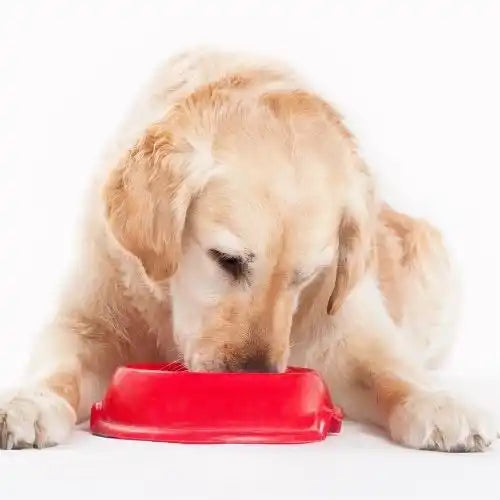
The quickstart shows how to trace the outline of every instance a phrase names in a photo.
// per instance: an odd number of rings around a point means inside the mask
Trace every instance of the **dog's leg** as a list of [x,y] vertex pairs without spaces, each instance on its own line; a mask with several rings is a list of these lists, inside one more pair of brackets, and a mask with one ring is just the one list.
[[413,353],[408,351],[408,343],[404,338],[404,333],[398,330],[387,313],[379,291],[372,280],[364,279],[347,299],[333,320],[335,343],[321,347],[316,345],[317,367],[322,370],[331,387],[334,399],[343,407],[347,415],[353,419],[370,421],[386,428],[393,439],[409,447],[446,451],[482,451],[497,437],[497,430],[486,415],[459,402],[447,393],[437,389],[427,377],[420,360],[414,358]]
[[28,370],[29,375],[19,389],[10,394],[0,396],[0,448],[4,449],[33,447],[40,448],[57,444],[65,441],[77,421],[85,421],[88,417],[92,402],[100,398],[110,376],[117,365],[124,361],[123,350],[117,341],[111,338],[112,332],[105,332],[98,323],[79,317],[70,317],[59,320],[44,332],[36,348]]

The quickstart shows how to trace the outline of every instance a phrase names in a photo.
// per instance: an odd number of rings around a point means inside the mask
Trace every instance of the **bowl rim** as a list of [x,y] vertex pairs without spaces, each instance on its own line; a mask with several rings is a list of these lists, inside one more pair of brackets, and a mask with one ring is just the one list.
[[311,375],[320,376],[318,372],[311,368],[292,366],[287,366],[286,371],[280,373],[258,372],[226,372],[192,371],[188,370],[186,366],[179,362],[165,362],[143,363],[139,362],[137,363],[128,363],[117,368],[116,372],[121,371],[140,373],[142,374],[167,375],[199,376],[222,377],[234,376],[257,377],[283,377]]

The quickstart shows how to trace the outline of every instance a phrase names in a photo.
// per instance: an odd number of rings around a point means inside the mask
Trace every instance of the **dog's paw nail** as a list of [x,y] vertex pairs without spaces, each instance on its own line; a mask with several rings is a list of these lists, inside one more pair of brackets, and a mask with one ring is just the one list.
[[10,433],[8,433],[6,444],[6,449],[9,450],[13,449],[14,445],[14,438],[12,434]]
[[395,408],[390,418],[389,425],[391,436],[397,441],[410,447],[431,450],[454,452],[469,452],[484,451],[493,441],[499,432],[494,431],[488,416],[461,405],[450,396],[442,393],[425,393],[412,396]]

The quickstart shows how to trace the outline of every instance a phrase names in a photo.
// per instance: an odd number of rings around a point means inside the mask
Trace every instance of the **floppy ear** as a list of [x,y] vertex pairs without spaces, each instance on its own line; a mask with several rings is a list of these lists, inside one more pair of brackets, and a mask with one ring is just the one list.
[[340,222],[338,232],[338,246],[336,276],[334,288],[328,302],[327,309],[328,314],[332,315],[336,313],[353,287],[365,272],[372,258],[374,250],[374,235],[375,205],[373,188],[370,175],[366,167],[360,164],[352,174],[347,191],[346,204]]
[[104,189],[104,196],[107,220],[112,233],[123,247],[140,259],[147,274],[157,282],[169,277],[176,271],[182,250],[182,236],[187,212],[192,196],[186,181],[186,150],[188,146],[184,141],[175,140],[170,132],[165,129],[165,124],[160,123],[153,125],[126,155],[119,164],[110,174]]

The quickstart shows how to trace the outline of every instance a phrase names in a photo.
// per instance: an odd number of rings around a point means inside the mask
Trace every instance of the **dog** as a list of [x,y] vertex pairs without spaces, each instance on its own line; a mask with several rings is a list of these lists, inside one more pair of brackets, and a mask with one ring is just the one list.
[[408,447],[452,452],[485,450],[498,435],[486,414],[469,407],[435,386],[427,370],[443,361],[452,344],[456,307],[456,276],[439,232],[428,223],[398,212],[380,200],[371,171],[359,155],[354,138],[335,109],[286,65],[245,55],[208,51],[193,51],[172,58],[155,73],[107,150],[89,196],[79,260],[53,320],[40,334],[23,383],[0,403],[0,448],[42,448],[66,441],[76,423],[87,419],[92,402],[100,399],[114,370],[125,362],[182,360],[193,371],[282,372],[288,364],[312,367],[320,373],[347,417],[381,426],[393,440]]

